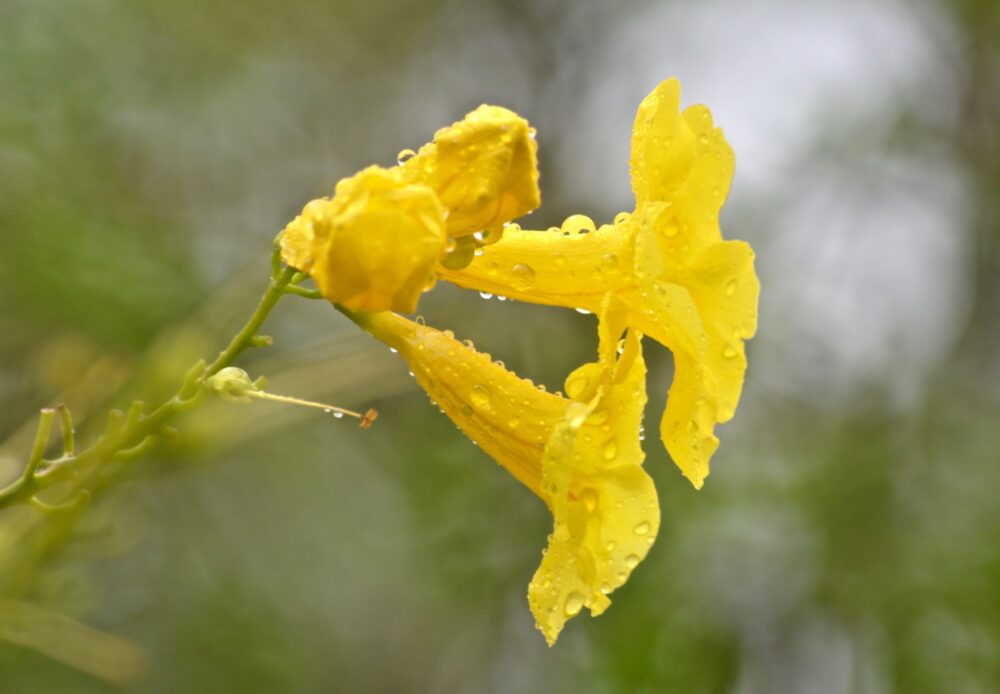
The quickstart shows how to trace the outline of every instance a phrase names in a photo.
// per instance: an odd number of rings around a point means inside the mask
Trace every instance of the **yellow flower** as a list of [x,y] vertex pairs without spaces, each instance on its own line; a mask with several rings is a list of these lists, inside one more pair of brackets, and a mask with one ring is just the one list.
[[554,516],[554,527],[541,563],[528,588],[529,603],[539,628],[551,646],[566,622],[586,606],[595,617],[610,605],[608,594],[622,584],[647,553],[658,532],[660,515],[654,483],[641,467],[644,457],[639,441],[639,428],[645,403],[645,369],[638,332],[628,330],[617,355],[624,324],[624,307],[609,297],[604,306],[600,334],[599,361],[578,367],[566,380],[566,397],[545,392],[470,347],[455,340],[450,332],[441,332],[390,313],[348,314],[368,331],[397,350],[408,361],[417,380],[439,407],[476,443],[547,504]]
[[433,142],[422,147],[418,153],[401,166],[407,179],[428,185],[436,191],[444,207],[448,210],[447,226],[450,237],[459,237],[480,232],[491,232],[492,239],[498,237],[504,223],[534,210],[541,202],[538,188],[537,147],[527,121],[507,109],[483,104],[459,122],[437,131]]
[[743,342],[755,333],[759,284],[753,266],[754,253],[745,241],[723,241],[717,219],[731,182],[734,160],[731,150],[704,105],[679,110],[680,85],[673,79],[661,83],[641,104],[634,124],[630,167],[636,200],[635,213],[621,213],[612,224],[595,229],[591,220],[577,215],[566,220],[561,231],[538,232],[508,229],[498,243],[489,246],[464,269],[438,267],[440,276],[458,285],[529,302],[599,311],[608,293],[627,308],[627,323],[671,349],[674,355],[675,375],[661,424],[661,436],[670,455],[695,487],[700,488],[709,470],[709,459],[719,444],[713,428],[733,416],[742,388],[746,366]]
[[446,246],[445,211],[434,191],[424,185],[404,182],[397,172],[373,166],[339,182],[332,200],[322,199],[311,201],[281,235],[282,257],[290,265],[310,274],[325,297],[350,309],[371,311],[394,310],[412,313],[422,292],[434,282],[434,267]]
[[389,169],[372,166],[338,183],[333,199],[320,198],[307,204],[300,215],[287,226],[281,237],[282,258],[287,264],[310,274],[325,297],[352,310],[414,312],[421,293],[435,284],[434,268],[439,260],[451,267],[461,267],[470,261],[477,245],[499,239],[503,223],[532,210],[539,204],[536,146],[526,121],[505,108],[483,105],[458,122],[437,132],[433,141],[400,166]]

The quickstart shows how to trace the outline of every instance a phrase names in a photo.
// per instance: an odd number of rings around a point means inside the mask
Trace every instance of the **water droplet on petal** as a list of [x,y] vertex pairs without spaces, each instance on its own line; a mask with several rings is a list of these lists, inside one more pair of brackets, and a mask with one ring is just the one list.
[[571,216],[564,221],[562,225],[562,233],[569,235],[574,235],[588,233],[595,231],[596,227],[594,222],[589,216],[578,214]]
[[344,413],[340,411],[336,411],[332,414],[336,419],[340,419],[344,417]]
[[485,410],[490,408],[491,400],[491,394],[489,389],[486,385],[478,384],[471,388],[470,399],[474,407],[480,410]]
[[330,408],[324,408],[323,411],[326,414],[330,414],[334,411]]
[[617,443],[613,440],[606,444],[603,453],[604,459],[609,462],[615,459],[617,455],[618,449]]
[[400,151],[397,155],[397,164],[402,165],[411,158],[416,155],[416,152],[412,149],[407,148]]
[[735,293],[737,286],[737,280],[733,279],[726,283],[725,292],[726,296],[731,296]]
[[577,307],[575,310],[576,312],[585,315],[590,315],[592,312],[586,309]]
[[581,593],[574,591],[567,596],[564,609],[567,616],[574,616],[580,612],[584,605],[585,599]]
[[479,292],[480,297],[483,299],[488,300],[492,298],[493,298],[493,294],[488,292]]
[[613,253],[606,253],[602,258],[602,264],[605,269],[615,269],[618,265],[618,256]]
[[606,549],[608,552],[612,552],[616,547],[616,542],[612,541],[608,541],[606,544]]
[[622,211],[624,212],[620,212],[615,216],[613,221],[615,225],[623,224],[629,220],[632,214]]
[[598,501],[598,495],[593,489],[587,488],[581,494],[581,498],[588,512],[593,513],[597,507]]
[[426,321],[422,315],[418,315],[417,317],[416,315],[415,321],[418,325],[422,326],[426,326]]
[[723,351],[723,356],[728,359],[732,359],[732,358],[736,357],[737,353],[736,349],[731,345],[727,344]]
[[511,268],[512,280],[512,284],[514,288],[520,291],[527,291],[534,285],[536,277],[535,271],[529,265],[522,263],[518,263]]
[[634,531],[636,535],[643,536],[649,533],[651,529],[650,523],[646,522],[642,522],[635,527]]
[[637,566],[640,561],[639,557],[635,554],[631,554],[626,557],[625,562],[629,569],[633,569]]

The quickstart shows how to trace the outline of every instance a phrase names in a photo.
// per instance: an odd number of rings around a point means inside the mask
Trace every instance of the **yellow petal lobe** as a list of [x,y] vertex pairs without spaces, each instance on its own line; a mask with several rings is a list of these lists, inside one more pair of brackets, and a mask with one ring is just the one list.
[[661,83],[640,103],[634,123],[631,147],[630,167],[633,188],[638,205],[651,201],[669,200],[672,194],[685,179],[695,158],[696,146],[696,137],[680,112],[680,84],[674,77]]
[[447,229],[450,236],[461,236],[483,231],[492,231],[492,240],[498,239],[502,224],[536,209],[540,203],[538,184],[537,147],[527,121],[511,111],[497,106],[482,105],[462,120],[437,132],[433,142],[421,148],[418,154],[402,164],[403,175],[409,180],[426,184],[436,192],[447,211]]
[[640,334],[628,331],[621,358],[614,358],[619,333],[610,328],[602,338],[601,363],[585,365],[571,374],[566,382],[567,393],[575,392],[590,401],[575,399],[548,441],[542,461],[543,487],[551,493],[554,525],[543,559],[529,586],[529,603],[539,628],[551,646],[567,621],[586,607],[596,617],[610,605],[609,594],[626,581],[631,572],[647,554],[658,533],[660,514],[654,483],[641,467],[644,457],[639,440],[639,429],[645,402],[645,367],[641,355]]

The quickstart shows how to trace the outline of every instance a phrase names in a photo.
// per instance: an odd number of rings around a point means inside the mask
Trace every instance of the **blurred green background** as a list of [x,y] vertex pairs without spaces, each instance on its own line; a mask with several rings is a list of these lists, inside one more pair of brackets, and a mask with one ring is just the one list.
[[[747,389],[701,493],[686,484],[653,435],[644,442],[665,515],[659,541],[603,617],[573,619],[554,650],[535,632],[524,594],[552,521],[543,505],[455,430],[409,379],[405,365],[323,303],[287,299],[266,326],[276,345],[240,360],[253,375],[266,374],[274,391],[382,413],[369,432],[303,408],[216,403],[178,424],[180,437],[91,507],[72,529],[23,508],[0,511],[0,692],[484,692],[983,693],[1000,691],[1000,5],[993,0],[764,2],[398,1],[1,0],[0,5],[0,485],[19,474],[39,407],[67,401],[86,441],[100,428],[106,408],[168,395],[189,363],[218,351],[248,315],[266,282],[269,241],[304,204],[369,162],[386,165],[483,101],[506,105],[539,128],[543,205],[524,225],[542,229],[577,211],[604,222],[633,206],[627,174],[629,131],[638,101],[664,77],[680,77],[684,103],[707,103],[736,151],[737,175],[723,218],[724,233],[754,245],[763,287],[759,336],[751,343]],[[428,324],[451,329],[552,390],[596,349],[594,316],[491,300],[441,285],[420,304]],[[670,354],[649,342],[651,424],[658,421],[671,375]],[[147,668],[137,680],[138,646]]]

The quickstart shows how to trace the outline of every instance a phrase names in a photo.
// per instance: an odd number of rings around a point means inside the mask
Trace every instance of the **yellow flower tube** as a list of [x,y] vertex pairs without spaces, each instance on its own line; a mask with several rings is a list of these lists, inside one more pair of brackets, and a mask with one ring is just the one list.
[[755,334],[759,283],[753,268],[754,251],[743,241],[723,241],[717,219],[731,182],[734,157],[720,130],[714,127],[709,109],[699,105],[680,111],[680,84],[674,78],[661,83],[641,104],[634,124],[630,167],[636,200],[635,212],[619,214],[614,223],[595,229],[587,218],[570,217],[559,231],[507,230],[499,242],[489,246],[464,269],[438,267],[439,275],[457,285],[528,302],[599,311],[605,295],[610,293],[627,309],[627,324],[670,348],[675,357],[675,375],[661,424],[661,437],[670,455],[695,487],[700,488],[709,471],[709,459],[719,444],[713,428],[732,417],[742,389],[746,366],[743,342]]
[[639,430],[645,402],[645,370],[638,333],[628,329],[618,356],[619,337],[624,330],[624,308],[609,296],[602,314],[599,360],[576,369],[566,380],[566,397],[545,392],[444,332],[413,322],[391,313],[348,314],[360,325],[406,358],[417,380],[433,400],[474,442],[545,502],[553,514],[554,526],[543,559],[528,588],[529,605],[547,642],[552,646],[566,621],[587,608],[595,617],[610,605],[609,593],[622,585],[651,548],[659,529],[660,515],[655,486],[642,467],[644,456],[639,441]]

